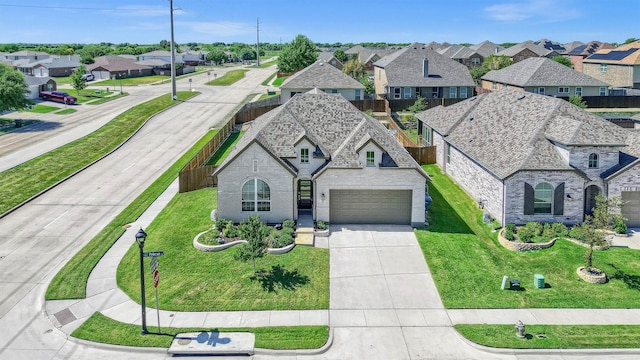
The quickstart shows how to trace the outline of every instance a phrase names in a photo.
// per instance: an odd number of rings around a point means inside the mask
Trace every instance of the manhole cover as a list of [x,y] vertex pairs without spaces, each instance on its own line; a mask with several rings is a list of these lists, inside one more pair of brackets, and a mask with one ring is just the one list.
[[189,339],[180,339],[176,342],[180,345],[187,345],[191,343],[191,340]]

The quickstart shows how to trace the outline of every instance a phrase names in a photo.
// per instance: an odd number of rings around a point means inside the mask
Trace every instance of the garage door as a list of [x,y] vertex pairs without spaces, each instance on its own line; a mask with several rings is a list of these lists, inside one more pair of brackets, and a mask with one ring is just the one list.
[[330,223],[337,223],[394,224],[411,224],[412,190],[330,190]]
[[640,191],[631,191],[627,192],[623,191],[622,194],[622,198],[624,205],[622,211],[623,215],[628,219],[627,224],[628,227],[640,227]]

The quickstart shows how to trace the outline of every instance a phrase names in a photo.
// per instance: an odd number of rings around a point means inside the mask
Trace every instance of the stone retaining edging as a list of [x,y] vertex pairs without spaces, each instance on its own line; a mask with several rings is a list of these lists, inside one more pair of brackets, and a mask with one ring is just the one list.
[[595,284],[602,284],[606,283],[607,279],[605,273],[601,271],[601,274],[598,275],[585,273],[584,271],[585,267],[584,266],[577,268],[577,273],[581,279],[587,282]]
[[[240,244],[244,244],[249,243],[245,240],[239,240],[218,245],[208,245],[200,243],[198,240],[203,234],[216,229],[211,229],[200,233],[196,235],[193,241],[193,246],[197,249],[201,251],[210,252],[215,252],[225,250],[235,245]],[[290,251],[295,247],[295,243],[291,244],[281,248],[268,248],[266,253],[273,254],[282,254],[286,253]]]
[[330,233],[329,229],[322,230],[314,229],[314,235],[320,237],[328,237]]
[[504,237],[504,233],[505,229],[503,227],[498,234],[498,239],[501,245],[506,248],[510,250],[520,252],[524,251],[539,250],[548,248],[554,245],[557,238],[555,238],[545,243],[529,243],[517,242],[508,240]]

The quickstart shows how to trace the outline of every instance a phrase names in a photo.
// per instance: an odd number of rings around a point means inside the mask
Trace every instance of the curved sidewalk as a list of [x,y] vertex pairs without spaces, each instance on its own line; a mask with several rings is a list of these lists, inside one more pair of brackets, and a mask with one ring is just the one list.
[[[88,280],[85,299],[62,300],[46,301],[46,312],[53,324],[65,333],[70,334],[97,311],[115,320],[126,323],[141,324],[141,306],[130,298],[117,286],[116,275],[118,265],[135,240],[135,235],[139,228],[146,228],[179,190],[177,178],[163,193],[125,232],[102,258],[91,273]],[[315,325],[329,325],[329,310],[245,311],[180,312],[160,310],[160,327],[249,327]],[[147,323],[150,330],[157,326],[157,309],[146,307]]]

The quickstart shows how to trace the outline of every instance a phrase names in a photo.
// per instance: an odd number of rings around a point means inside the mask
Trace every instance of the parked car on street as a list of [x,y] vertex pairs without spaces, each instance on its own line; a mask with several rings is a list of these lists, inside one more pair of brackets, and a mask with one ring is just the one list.
[[96,77],[92,74],[90,73],[88,74],[83,74],[82,77],[84,80],[89,81],[93,81],[95,78]]
[[77,98],[72,96],[65,92],[57,91],[41,91],[39,95],[41,99],[59,102],[67,104],[76,104]]

